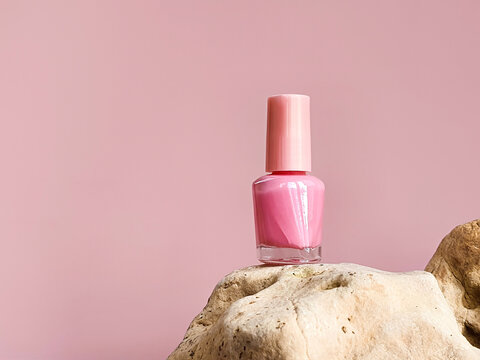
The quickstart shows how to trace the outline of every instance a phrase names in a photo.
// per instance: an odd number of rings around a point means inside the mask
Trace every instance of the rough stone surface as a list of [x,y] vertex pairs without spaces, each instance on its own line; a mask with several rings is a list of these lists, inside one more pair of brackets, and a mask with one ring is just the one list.
[[470,342],[476,347],[480,347],[480,220],[476,220],[469,223],[458,226],[454,229],[443,239],[436,252],[428,264],[426,270],[434,274],[447,301],[454,310],[458,325],[461,331]]
[[182,342],[167,360],[201,359],[205,360],[238,359],[335,360],[339,359],[372,360],[417,360],[480,359],[480,350],[472,346],[459,331],[454,315],[442,294],[434,277],[429,272],[391,273],[353,264],[320,265],[283,266],[274,267],[258,266],[238,270],[228,275],[218,283],[202,312],[192,321]]

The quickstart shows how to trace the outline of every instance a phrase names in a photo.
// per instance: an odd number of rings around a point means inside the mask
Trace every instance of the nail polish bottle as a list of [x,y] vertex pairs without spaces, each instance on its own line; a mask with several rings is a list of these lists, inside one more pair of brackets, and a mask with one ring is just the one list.
[[267,174],[254,181],[252,187],[254,206],[256,241],[258,259],[262,262],[272,264],[298,264],[319,262],[321,258],[322,225],[324,194],[325,187],[322,181],[309,174],[311,170],[310,107],[310,98],[305,95],[282,94],[268,98],[267,111],[266,170]]

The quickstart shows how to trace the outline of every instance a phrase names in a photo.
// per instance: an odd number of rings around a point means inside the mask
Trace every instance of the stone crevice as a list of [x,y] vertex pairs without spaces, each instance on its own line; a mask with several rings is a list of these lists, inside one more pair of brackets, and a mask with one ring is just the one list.
[[295,321],[299,331],[303,338],[305,345],[305,355],[308,360],[310,360],[309,352],[308,347],[308,341],[303,329],[300,325],[298,319],[298,308],[295,302],[289,297],[287,297],[287,298],[292,305],[293,310],[295,314]]

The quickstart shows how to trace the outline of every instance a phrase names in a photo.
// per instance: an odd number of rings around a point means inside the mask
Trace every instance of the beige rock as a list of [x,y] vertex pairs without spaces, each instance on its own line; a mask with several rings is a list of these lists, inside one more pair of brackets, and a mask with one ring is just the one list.
[[426,270],[434,274],[447,301],[453,309],[460,329],[467,339],[476,347],[480,347],[480,220],[476,220],[469,223],[458,226],[449,233],[442,241],[434,255],[428,264]]
[[480,350],[470,345],[458,328],[453,313],[442,294],[434,277],[428,272],[392,273],[352,264],[324,265],[281,266],[276,267],[256,266],[234,271],[219,282],[202,312],[192,321],[184,339],[167,360],[201,359],[206,360],[236,359],[273,360],[334,360],[338,359],[373,360],[379,359],[400,360],[440,360],[455,359],[459,360],[480,359]]

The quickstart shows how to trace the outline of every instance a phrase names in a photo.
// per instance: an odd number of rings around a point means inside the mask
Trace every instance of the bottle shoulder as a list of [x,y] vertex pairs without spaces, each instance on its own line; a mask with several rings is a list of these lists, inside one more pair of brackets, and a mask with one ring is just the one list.
[[260,186],[268,184],[272,186],[295,182],[296,183],[302,183],[307,185],[316,186],[323,188],[325,188],[323,181],[318,178],[314,176],[309,174],[299,175],[283,175],[271,174],[267,174],[260,177],[254,181],[252,185],[253,187]]

